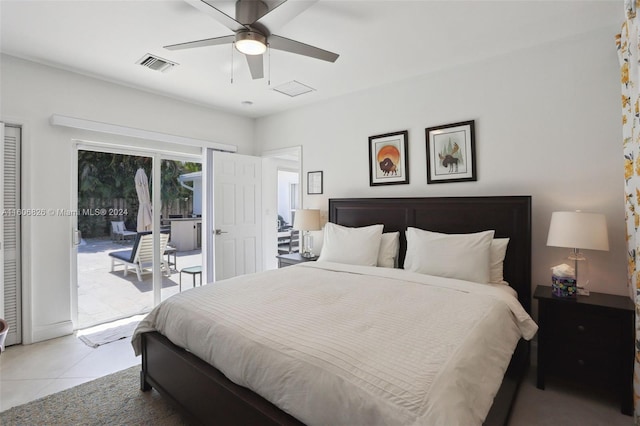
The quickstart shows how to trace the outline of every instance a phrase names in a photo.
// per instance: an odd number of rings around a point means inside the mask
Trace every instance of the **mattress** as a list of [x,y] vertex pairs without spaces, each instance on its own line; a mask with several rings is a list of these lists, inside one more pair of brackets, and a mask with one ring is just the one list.
[[296,266],[233,278],[183,292],[161,303],[138,325],[132,341],[136,355],[140,353],[140,333],[157,331],[218,369],[233,382],[252,390],[303,422],[310,425],[481,424],[489,410],[519,338],[531,339],[538,328],[513,295],[502,286],[493,286],[419,274],[397,269],[355,266],[324,262],[308,262]]

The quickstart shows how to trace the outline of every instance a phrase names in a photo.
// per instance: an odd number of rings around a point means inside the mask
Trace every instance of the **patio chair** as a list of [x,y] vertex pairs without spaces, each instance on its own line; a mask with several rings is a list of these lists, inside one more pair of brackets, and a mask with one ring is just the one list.
[[[120,250],[108,253],[111,258],[111,272],[113,272],[116,264],[123,264],[124,268],[124,276],[127,276],[129,268],[134,269],[137,275],[139,281],[143,281],[141,274],[151,272],[151,267],[153,263],[153,235],[151,231],[137,233],[135,241],[132,250]],[[168,276],[170,271],[168,262],[164,259],[164,255],[169,238],[169,233],[161,232],[160,237],[160,248],[162,267],[163,273]]]
[[127,230],[125,227],[124,221],[111,221],[111,237],[114,241],[117,239],[122,241],[129,237],[135,238],[137,232]]

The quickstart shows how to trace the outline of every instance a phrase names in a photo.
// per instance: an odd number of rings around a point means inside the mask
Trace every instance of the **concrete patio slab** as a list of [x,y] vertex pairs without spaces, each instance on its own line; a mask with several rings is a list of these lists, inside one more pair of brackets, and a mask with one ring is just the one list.
[[[132,241],[114,242],[107,238],[99,239],[86,239],[78,248],[78,321],[77,328],[81,329],[135,315],[149,312],[153,306],[152,274],[143,274],[143,281],[138,281],[136,274],[131,269],[125,278],[122,265],[117,265],[115,271],[111,272],[111,259],[107,253],[117,250],[130,250],[132,246]],[[179,270],[188,267],[202,265],[201,250],[176,252],[176,265],[171,265],[171,273],[169,277],[163,275],[161,294],[162,301],[179,292]],[[192,288],[190,276],[183,276],[183,291]],[[175,256],[171,255],[171,264]]]

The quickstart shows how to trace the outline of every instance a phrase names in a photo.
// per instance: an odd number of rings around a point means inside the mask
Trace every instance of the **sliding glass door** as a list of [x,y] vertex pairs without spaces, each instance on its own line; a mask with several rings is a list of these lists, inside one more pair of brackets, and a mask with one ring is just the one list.
[[153,253],[154,240],[152,203],[153,179],[154,157],[140,153],[121,151],[106,151],[87,146],[77,150],[77,207],[70,211],[75,220],[74,252],[72,257],[76,262],[76,283],[77,305],[74,323],[76,330],[147,312],[154,306],[154,277],[162,272],[155,265]]
[[[72,250],[72,278],[74,282],[72,294],[72,312],[75,329],[80,329],[148,312],[161,301],[192,285],[194,276],[182,277],[180,270],[201,265],[200,245],[201,186],[198,181],[201,167],[197,157],[184,158],[136,150],[107,148],[103,146],[79,143],[75,152],[77,169],[74,208],[68,210],[74,222],[74,244]],[[185,280],[181,289],[181,277]]]

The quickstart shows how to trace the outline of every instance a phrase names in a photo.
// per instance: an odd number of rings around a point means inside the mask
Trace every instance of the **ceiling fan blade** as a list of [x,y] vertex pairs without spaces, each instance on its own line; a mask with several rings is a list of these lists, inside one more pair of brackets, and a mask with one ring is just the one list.
[[214,6],[215,2],[211,0],[183,0],[192,6],[205,13],[211,16],[215,19],[220,23],[234,32],[245,29],[249,28],[237,21],[232,17],[223,12]]
[[235,35],[228,35],[230,36],[225,36],[194,41],[175,44],[173,45],[164,46],[165,49],[172,50],[180,50],[201,47],[217,45],[233,43],[235,40]]
[[251,74],[253,79],[260,79],[264,77],[263,55],[245,55],[248,63]]
[[303,43],[283,37],[275,35],[271,35],[268,40],[269,47],[274,49],[281,50],[318,59],[330,62],[334,62],[338,59],[339,55],[335,53],[325,50]]
[[258,23],[265,26],[271,32],[276,31],[282,27],[294,18],[317,2],[319,0],[291,0],[289,1],[284,1],[279,3],[266,14],[256,21]]

